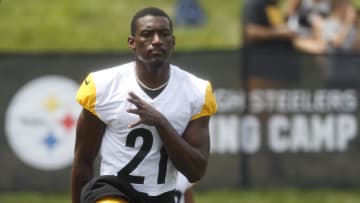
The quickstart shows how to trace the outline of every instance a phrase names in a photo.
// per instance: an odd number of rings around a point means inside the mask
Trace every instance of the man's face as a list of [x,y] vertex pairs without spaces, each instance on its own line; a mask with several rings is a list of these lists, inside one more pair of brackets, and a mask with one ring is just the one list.
[[136,29],[135,36],[129,36],[128,43],[129,47],[133,49],[135,53],[137,59],[145,64],[155,68],[161,67],[164,63],[168,62],[172,51],[174,47],[175,38],[172,34],[169,21],[166,17],[160,16],[154,16],[148,15],[138,19],[136,25]]

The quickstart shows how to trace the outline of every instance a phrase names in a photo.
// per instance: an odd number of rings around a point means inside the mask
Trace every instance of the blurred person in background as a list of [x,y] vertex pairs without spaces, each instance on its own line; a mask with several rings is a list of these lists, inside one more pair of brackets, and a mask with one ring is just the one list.
[[323,29],[323,37],[326,42],[325,48],[327,53],[333,53],[337,51],[335,50],[341,51],[345,51],[354,49],[354,45],[356,41],[357,37],[357,12],[355,7],[350,0],[333,0],[331,14],[325,21]]
[[329,16],[325,18],[319,29],[319,34],[311,36],[305,37],[300,37],[295,40],[295,44],[298,49],[306,53],[315,54],[332,54],[340,52],[351,51],[355,49],[357,44],[358,38],[358,16],[357,11],[355,7],[350,0],[333,0],[331,4],[331,11]]
[[322,51],[326,54],[324,62],[324,74],[327,88],[352,88],[360,86],[358,76],[360,73],[358,65],[359,63],[358,56],[353,54],[358,49],[358,13],[351,0],[333,0],[332,7],[332,12],[325,22],[323,30],[323,39],[319,39],[319,47],[322,47]]
[[297,48],[305,53],[313,54],[317,54],[315,59],[320,66],[322,72],[325,85],[330,88],[344,88],[353,87],[359,84],[357,76],[360,74],[359,69],[356,64],[360,63],[353,54],[359,47],[358,29],[359,23],[359,17],[357,9],[351,0],[333,0],[331,3],[331,11],[329,16],[325,18],[318,35],[307,37],[300,37],[295,40],[295,44]]
[[290,0],[286,2],[287,6],[286,7],[285,14],[287,18],[287,25],[293,30],[300,36],[308,37],[310,36],[317,35],[323,24],[326,17],[330,14],[331,0]]
[[247,87],[250,91],[257,88],[283,88],[298,81],[299,73],[299,66],[297,53],[292,43],[294,38],[296,37],[296,33],[287,26],[285,22],[285,18],[281,11],[278,4],[279,0],[245,0],[243,11],[244,63],[244,70],[243,70],[244,80],[247,80]]
[[[111,68],[90,73],[79,88],[76,99],[83,107],[77,123],[75,154],[72,170],[72,203],[149,203],[175,203],[175,191],[178,171],[185,175],[191,182],[195,182],[202,178],[205,172],[210,151],[209,120],[211,115],[216,112],[216,101],[209,81],[203,80],[175,66],[170,64],[170,57],[175,45],[175,39],[171,20],[165,12],[157,8],[150,7],[138,11],[133,17],[131,23],[131,34],[128,38],[128,46],[134,53],[135,61]],[[100,151],[100,177],[94,177],[94,160]]]
[[[244,84],[244,88],[249,95],[247,98],[251,97],[251,91],[259,89],[286,89],[294,87],[299,80],[300,76],[299,56],[293,45],[293,40],[297,34],[287,26],[285,21],[285,17],[282,12],[279,5],[279,0],[245,0],[243,15],[243,34],[244,40],[243,59],[244,63],[242,72]],[[270,156],[268,171],[276,178],[281,178],[283,174],[279,164],[279,160],[277,156]],[[264,125],[269,116],[269,112],[262,112],[254,114],[251,110],[252,103],[248,102],[247,113],[251,113],[259,119]],[[241,134],[242,139],[247,139],[248,134]],[[243,171],[247,171],[246,167],[247,163],[241,163],[244,167]],[[262,139],[263,142],[267,139]]]

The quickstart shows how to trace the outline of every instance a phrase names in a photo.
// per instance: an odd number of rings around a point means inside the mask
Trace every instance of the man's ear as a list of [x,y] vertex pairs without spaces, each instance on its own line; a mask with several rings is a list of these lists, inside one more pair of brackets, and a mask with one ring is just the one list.
[[129,36],[128,39],[128,47],[132,49],[135,49],[136,45],[135,47],[135,41],[133,36]]

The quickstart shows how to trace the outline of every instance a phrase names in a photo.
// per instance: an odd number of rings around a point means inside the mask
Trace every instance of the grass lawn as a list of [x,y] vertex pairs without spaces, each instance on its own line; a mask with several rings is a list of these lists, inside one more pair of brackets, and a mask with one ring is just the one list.
[[[18,1],[8,0],[0,0],[0,52],[37,52],[80,51],[84,52],[119,51],[128,50],[127,45],[127,38],[129,34],[129,26],[131,18],[135,12],[141,8],[148,6],[156,6],[161,8],[168,12],[171,17],[174,17],[177,0],[105,0],[101,1],[97,0],[33,0],[29,1],[23,0]],[[242,1],[236,0],[228,0],[224,1],[214,0],[199,0],[207,17],[207,22],[204,26],[198,27],[187,27],[175,26],[175,32],[177,43],[176,47],[178,50],[209,49],[220,49],[235,48],[239,46],[240,36],[240,13]]]
[[[283,190],[275,190],[232,190],[210,191],[195,191],[195,202],[198,203],[359,203],[360,197],[360,190],[321,190],[317,189],[311,190],[310,189],[304,190],[293,190],[289,189]],[[29,193],[13,193],[1,194],[0,192],[0,203],[17,203],[21,202],[32,203],[70,203],[70,199],[68,194],[51,194]]]

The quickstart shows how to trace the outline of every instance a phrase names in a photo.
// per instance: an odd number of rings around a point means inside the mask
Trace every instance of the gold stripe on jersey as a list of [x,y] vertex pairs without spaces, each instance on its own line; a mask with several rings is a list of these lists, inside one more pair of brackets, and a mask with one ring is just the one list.
[[217,109],[217,105],[215,97],[212,91],[212,88],[210,83],[208,82],[205,95],[205,101],[201,111],[197,114],[193,116],[192,116],[191,120],[194,120],[200,118],[200,117],[209,116],[215,113]]
[[129,203],[128,201],[122,198],[110,197],[106,197],[104,198],[103,198],[99,200],[96,201],[96,203]]
[[282,14],[281,13],[280,9],[275,6],[267,6],[265,10],[267,16],[269,21],[272,26],[280,26],[284,24],[284,19]]
[[95,115],[98,116],[95,110],[96,96],[96,88],[94,80],[92,74],[89,74],[85,80],[84,80],[79,89],[77,93],[76,99],[79,104],[81,105],[86,109]]

